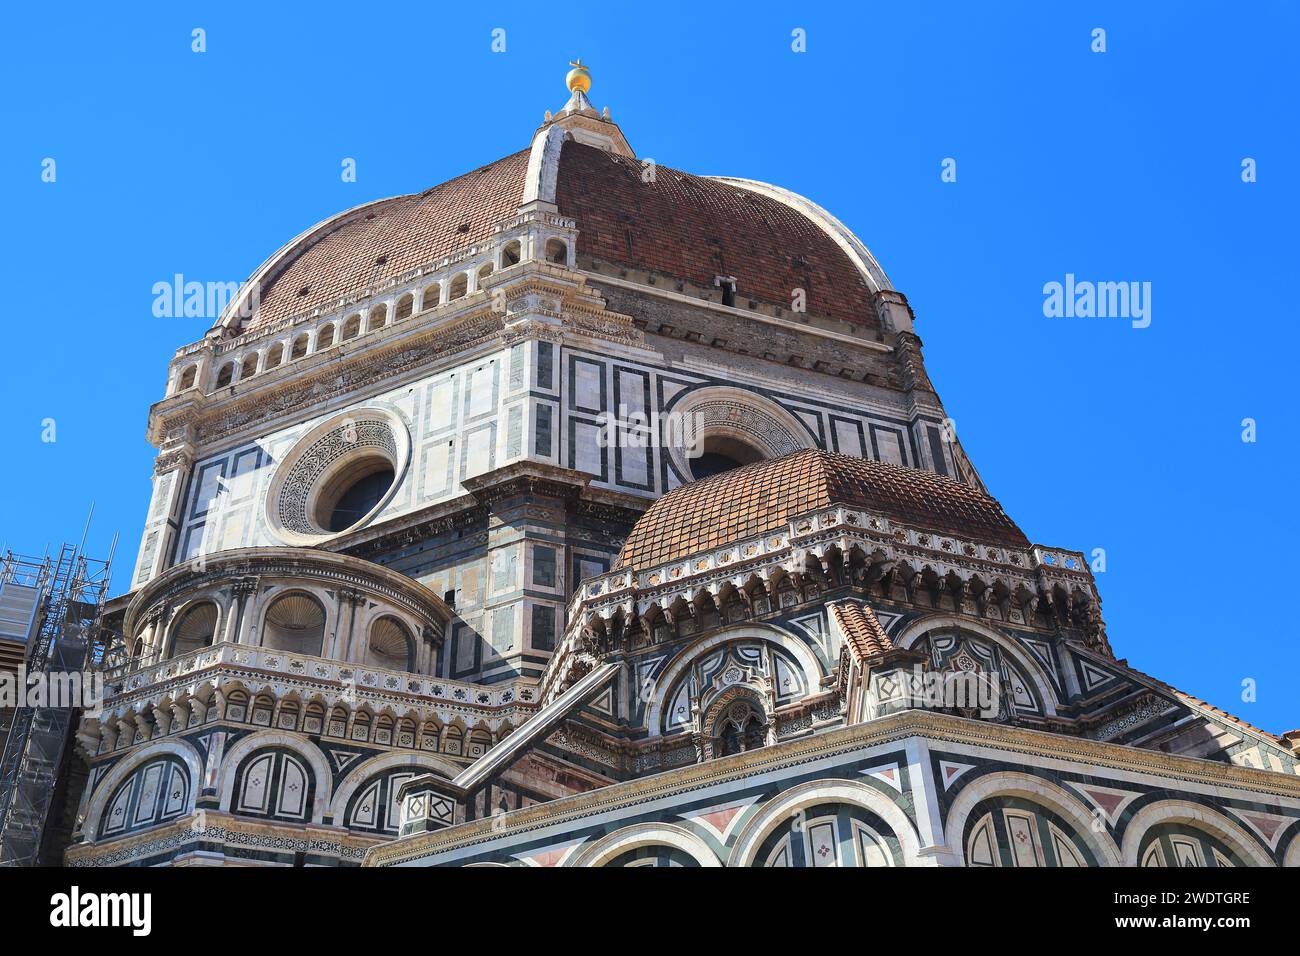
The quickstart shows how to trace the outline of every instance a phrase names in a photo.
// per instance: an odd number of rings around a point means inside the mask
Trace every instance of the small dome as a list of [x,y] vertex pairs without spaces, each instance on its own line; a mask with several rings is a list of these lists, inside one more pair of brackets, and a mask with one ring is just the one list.
[[930,472],[810,448],[752,464],[679,487],[660,499],[639,519],[624,544],[616,566],[639,571],[743,539],[782,529],[797,517],[831,505],[850,505],[921,529],[944,529],[946,533],[1009,547],[1028,547],[1029,541],[993,498],[957,481]]

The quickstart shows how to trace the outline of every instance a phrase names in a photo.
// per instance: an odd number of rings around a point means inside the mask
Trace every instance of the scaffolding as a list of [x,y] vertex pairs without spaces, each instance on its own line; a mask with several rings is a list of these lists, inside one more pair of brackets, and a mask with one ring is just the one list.
[[[44,679],[46,688],[70,685],[56,675],[85,674],[98,664],[102,653],[98,630],[110,578],[111,560],[90,559],[81,553],[81,545],[63,544],[57,556],[29,557],[6,551],[0,561],[0,633],[26,645],[25,664],[27,683]],[[35,705],[16,707],[0,761],[0,866],[31,866],[39,862],[46,828],[78,708],[45,697],[37,699]]]

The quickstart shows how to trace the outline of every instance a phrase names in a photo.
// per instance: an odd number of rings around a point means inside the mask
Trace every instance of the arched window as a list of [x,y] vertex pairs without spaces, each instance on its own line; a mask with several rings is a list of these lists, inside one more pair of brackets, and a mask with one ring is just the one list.
[[285,700],[281,703],[279,713],[275,720],[277,729],[294,731],[298,729],[298,721],[301,710],[299,702],[291,698]]
[[325,624],[325,612],[320,602],[306,593],[294,592],[277,598],[267,610],[263,624],[262,646],[272,649],[314,656],[321,656]]
[[756,445],[736,436],[722,434],[704,435],[700,443],[699,454],[689,459],[692,477],[697,480],[763,460],[766,456]]
[[398,797],[401,786],[410,780],[429,771],[412,765],[412,767],[382,773],[363,783],[349,800],[345,813],[346,824],[349,829],[371,832],[397,834],[399,826],[399,805]]
[[449,300],[456,300],[466,295],[468,288],[468,277],[466,273],[458,273],[452,280],[449,287]]
[[382,502],[396,480],[393,463],[381,453],[360,454],[327,480],[316,496],[315,517],[317,526],[330,533],[342,532],[358,524]]
[[398,722],[397,735],[397,745],[403,747],[411,748],[415,747],[416,729],[416,724],[411,718],[404,718]]
[[241,367],[240,378],[243,379],[249,378],[256,374],[258,369],[258,356],[255,352],[244,357]]
[[268,352],[265,367],[268,370],[277,367],[282,363],[284,349],[282,343],[276,343]]
[[231,812],[242,815],[301,821],[308,819],[314,791],[314,781],[308,766],[299,755],[286,750],[272,749],[257,751],[243,760],[237,770]]
[[[692,660],[689,668],[679,664],[663,689],[656,689],[654,709],[662,708],[657,719],[662,721],[662,733],[667,734],[694,729],[694,712],[697,702],[703,716],[703,733],[720,739],[729,726],[735,728],[737,744],[744,744],[747,730],[754,740],[759,726],[767,732],[766,699],[769,692],[774,695],[773,706],[779,709],[800,700],[810,693],[810,682],[816,678],[804,668],[817,667],[815,663],[801,662],[787,649],[772,641],[749,639],[723,640],[708,647]],[[752,716],[758,721],[755,727],[748,726]]]
[[248,716],[249,695],[244,691],[239,689],[233,689],[226,694],[224,719],[234,722],[243,722],[247,720]]
[[565,242],[556,238],[552,238],[547,241],[545,248],[545,257],[548,262],[560,264],[566,264],[568,250]]
[[331,324],[325,326],[319,331],[316,344],[316,351],[320,351],[332,346],[334,339],[334,326]]
[[965,853],[967,866],[976,867],[1086,867],[1092,865],[1090,851],[1074,834],[1069,824],[1055,813],[1037,804],[1016,797],[1002,797],[985,801],[971,812],[967,828]]
[[346,319],[343,326],[341,341],[349,340],[358,336],[361,330],[361,315],[355,314]]
[[414,310],[414,296],[410,292],[400,297],[398,301],[395,316],[395,321],[401,321],[411,316]]
[[304,357],[307,353],[309,341],[309,337],[305,332],[294,339],[291,348],[290,360],[296,360]]
[[444,739],[444,752],[451,755],[461,755],[463,751],[464,734],[462,730],[454,724],[447,728]]
[[721,757],[744,752],[764,746],[767,733],[767,722],[762,710],[752,695],[746,693],[725,707],[714,722],[712,733],[715,739],[715,756]]
[[182,374],[179,386],[181,390],[185,390],[194,387],[196,380],[197,370],[197,366],[191,365],[185,369]]
[[274,696],[265,693],[254,696],[250,722],[259,726],[270,727],[275,706]]
[[236,366],[234,362],[229,362],[221,368],[217,376],[216,385],[217,388],[223,388],[231,385],[232,383]]
[[493,264],[490,261],[479,268],[477,275],[479,287],[481,288],[483,280],[490,276],[494,270]]
[[215,603],[203,602],[194,605],[184,611],[173,627],[168,657],[172,658],[187,654],[214,643],[218,619],[218,609]]
[[441,298],[441,287],[439,283],[433,283],[423,290],[422,297],[421,310],[426,311],[435,308],[440,304]]
[[892,829],[879,816],[856,804],[833,802],[806,808],[772,831],[765,839],[755,859],[755,865],[765,867],[885,867],[902,865],[901,847]]
[[440,749],[440,733],[441,729],[439,725],[436,721],[429,721],[424,724],[421,729],[419,741],[420,750],[435,752]]
[[383,328],[388,323],[388,306],[385,304],[374,307],[369,313],[367,320],[367,331],[372,331]]
[[108,802],[100,821],[99,837],[117,836],[130,832],[147,828],[185,814],[189,810],[191,783],[188,768],[179,760],[171,756],[163,756],[143,764],[121,783]]
[[370,713],[364,710],[356,712],[353,721],[351,731],[349,738],[354,741],[367,742],[370,740],[370,730],[372,723],[372,717]]
[[1202,830],[1180,823],[1168,823],[1154,826],[1143,835],[1141,851],[1138,858],[1142,867],[1229,868],[1243,865],[1230,848],[1217,838]]
[[503,269],[514,265],[520,262],[521,258],[521,243],[517,240],[513,240],[505,245],[501,254],[501,265]]
[[689,392],[670,408],[685,425],[668,449],[673,466],[685,480],[695,480],[758,461],[782,456],[798,449],[814,447],[815,443],[806,425],[778,404],[747,389],[730,386],[707,386]]
[[344,737],[346,733],[348,716],[347,710],[342,705],[336,705],[331,712],[326,731],[329,736],[338,737]]
[[406,627],[394,618],[386,616],[376,620],[370,629],[364,662],[368,666],[398,670],[414,670],[414,644]]
[[474,758],[480,757],[490,749],[492,745],[491,735],[488,731],[481,729],[475,729],[469,733],[466,751],[466,756]]

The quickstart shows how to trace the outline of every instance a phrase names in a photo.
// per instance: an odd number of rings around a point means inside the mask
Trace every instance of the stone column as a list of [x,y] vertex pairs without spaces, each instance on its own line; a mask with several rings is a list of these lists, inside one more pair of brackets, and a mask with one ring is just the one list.
[[364,594],[354,589],[349,588],[340,590],[340,615],[346,605],[347,611],[347,626],[346,637],[342,638],[342,653],[336,658],[345,661],[351,661],[354,647],[354,636],[357,608],[365,605],[367,600]]
[[[157,603],[146,612],[144,625],[139,633],[138,640],[142,641],[142,648],[139,660],[140,664],[156,661],[162,653],[165,636],[163,625],[163,620],[165,616],[165,606]],[[132,650],[134,646],[134,640],[131,646]]]
[[244,620],[247,614],[250,601],[256,595],[259,585],[259,578],[254,575],[237,579],[233,583],[231,589],[233,594],[232,611],[229,626],[226,630],[225,640],[232,643],[246,643],[241,639],[245,631]]

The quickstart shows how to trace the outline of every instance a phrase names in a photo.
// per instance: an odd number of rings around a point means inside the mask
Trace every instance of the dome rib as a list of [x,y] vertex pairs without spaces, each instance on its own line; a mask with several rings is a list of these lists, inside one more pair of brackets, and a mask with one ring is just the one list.
[[615,567],[640,571],[738,541],[785,528],[795,517],[836,504],[858,507],[917,528],[958,535],[1010,547],[1027,547],[1031,544],[994,498],[955,480],[926,471],[811,448],[753,464],[681,486],[658,500],[637,522],[625,542]]

